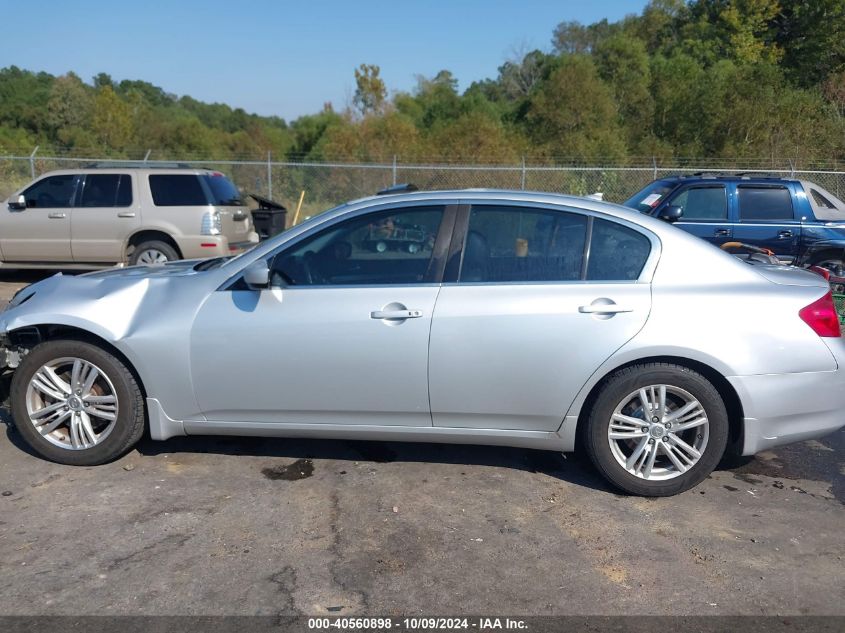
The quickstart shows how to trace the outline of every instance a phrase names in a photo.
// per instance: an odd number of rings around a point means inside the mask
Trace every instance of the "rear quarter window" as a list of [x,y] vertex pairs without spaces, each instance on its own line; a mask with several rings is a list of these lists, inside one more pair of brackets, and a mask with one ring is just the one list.
[[153,201],[156,206],[201,206],[208,205],[209,201],[198,176],[190,174],[154,174],[149,176],[149,183]]
[[596,218],[593,225],[587,271],[587,281],[636,281],[639,277],[651,252],[651,242],[645,235],[618,223]]

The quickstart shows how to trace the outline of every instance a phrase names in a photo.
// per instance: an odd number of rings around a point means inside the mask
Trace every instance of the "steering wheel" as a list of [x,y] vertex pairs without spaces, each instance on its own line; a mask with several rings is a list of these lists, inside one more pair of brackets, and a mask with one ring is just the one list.
[[324,278],[317,270],[315,264],[316,254],[310,250],[305,252],[302,258],[302,268],[306,283],[310,285],[317,285],[325,282]]

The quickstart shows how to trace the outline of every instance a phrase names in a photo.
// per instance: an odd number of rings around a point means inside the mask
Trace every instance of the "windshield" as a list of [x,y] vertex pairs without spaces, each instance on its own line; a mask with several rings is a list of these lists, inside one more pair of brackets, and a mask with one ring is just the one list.
[[212,204],[224,206],[239,206],[244,204],[240,193],[233,183],[220,173],[215,173],[202,177],[210,190],[212,198]]
[[668,193],[674,189],[674,184],[661,181],[655,181],[644,188],[624,202],[623,205],[637,210],[644,213],[648,213],[661,203]]

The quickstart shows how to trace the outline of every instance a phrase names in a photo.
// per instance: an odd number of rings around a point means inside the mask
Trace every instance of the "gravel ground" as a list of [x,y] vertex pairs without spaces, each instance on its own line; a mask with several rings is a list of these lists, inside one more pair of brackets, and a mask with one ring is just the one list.
[[[510,448],[244,438],[179,438],[164,442],[145,441],[116,463],[94,468],[72,468],[49,463],[31,455],[11,426],[0,425],[0,615],[71,614],[329,614],[505,614],[509,615],[594,614],[782,614],[845,615],[843,520],[845,516],[845,432],[723,465],[698,488],[673,498],[652,500],[621,496],[608,489],[582,458]],[[0,275],[0,299],[44,274]]]

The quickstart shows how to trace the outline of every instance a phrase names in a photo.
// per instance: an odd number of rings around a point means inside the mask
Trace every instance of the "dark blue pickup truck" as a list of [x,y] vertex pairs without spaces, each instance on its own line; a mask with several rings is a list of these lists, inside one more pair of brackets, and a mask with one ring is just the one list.
[[625,206],[672,222],[677,226],[718,246],[729,241],[737,241],[772,250],[781,261],[804,266],[819,265],[839,276],[845,274],[845,204],[838,197],[812,182],[801,180],[745,175],[727,176],[703,174],[676,176],[654,181],[625,202]]

